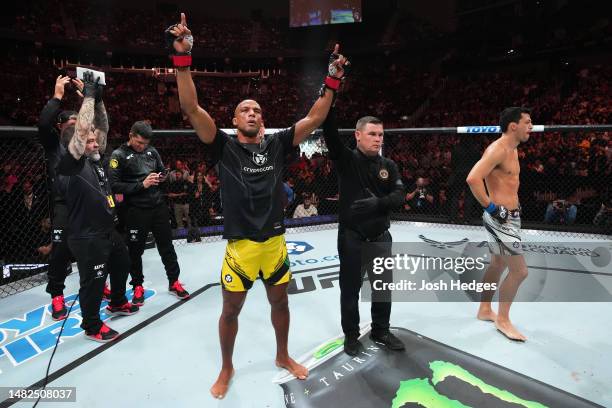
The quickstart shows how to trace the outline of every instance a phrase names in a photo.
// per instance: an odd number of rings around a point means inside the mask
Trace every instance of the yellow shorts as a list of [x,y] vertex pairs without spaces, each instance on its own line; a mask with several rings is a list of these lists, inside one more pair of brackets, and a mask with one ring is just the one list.
[[270,238],[264,242],[257,242],[246,239],[234,240],[229,239],[221,272],[221,284],[226,290],[234,292],[241,292],[249,290],[259,275],[267,285],[278,285],[290,282],[291,274],[289,267],[289,261],[284,234]]

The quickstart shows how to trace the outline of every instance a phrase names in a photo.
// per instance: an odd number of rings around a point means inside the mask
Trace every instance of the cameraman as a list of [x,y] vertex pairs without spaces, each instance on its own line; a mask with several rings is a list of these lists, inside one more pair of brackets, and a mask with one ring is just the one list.
[[173,246],[169,212],[158,185],[165,181],[167,174],[158,151],[150,145],[153,130],[147,121],[137,121],[131,127],[128,141],[113,152],[109,164],[109,178],[113,193],[123,194],[126,218],[127,241],[131,263],[130,273],[132,278],[130,283],[134,288],[132,303],[141,307],[145,301],[143,283],[142,256],[149,231],[153,233],[157,248],[165,268],[169,283],[169,292],[181,299],[186,299],[190,296],[178,280],[180,272],[176,253]]
[[406,203],[404,208],[408,211],[419,214],[429,214],[433,212],[434,206],[434,197],[433,193],[429,187],[429,179],[427,178],[419,177],[416,182],[414,190],[406,195]]
[[568,224],[566,225],[572,224],[575,222],[577,214],[577,208],[574,204],[567,200],[562,199],[558,199],[548,204],[545,215],[544,220],[545,223],[549,223]]

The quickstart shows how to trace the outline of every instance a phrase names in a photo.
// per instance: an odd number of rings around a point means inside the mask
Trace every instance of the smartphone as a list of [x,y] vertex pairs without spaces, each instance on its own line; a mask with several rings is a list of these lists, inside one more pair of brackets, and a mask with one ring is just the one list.
[[158,174],[163,177],[167,176],[170,171],[169,167],[164,169]]
[[83,80],[83,76],[84,72],[90,71],[93,72],[94,78],[93,77],[94,83],[98,77],[99,78],[100,78],[99,84],[102,85],[106,85],[105,80],[105,73],[100,71],[96,71],[91,69],[81,67],[77,67],[76,70],[76,74],[78,79]]

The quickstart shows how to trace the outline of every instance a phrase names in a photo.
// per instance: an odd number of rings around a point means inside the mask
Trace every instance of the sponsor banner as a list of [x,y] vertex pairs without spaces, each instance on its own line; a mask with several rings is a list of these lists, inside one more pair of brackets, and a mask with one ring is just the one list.
[[360,354],[352,358],[343,352],[343,337],[339,336],[323,343],[298,361],[310,369],[310,375],[305,381],[282,373],[273,381],[282,387],[285,406],[302,408],[327,407],[384,407],[461,408],[476,407],[499,408],[573,408],[600,407],[598,405],[538,381],[402,328],[392,328],[393,333],[406,345],[406,352],[395,352],[386,350],[369,339],[369,328],[362,329],[361,341],[364,347]]
[[[610,271],[612,244],[606,241],[594,242],[527,242],[515,241],[490,243],[486,241],[470,242],[467,238],[449,242],[439,241],[420,235],[421,242],[369,243],[364,245],[362,253],[362,266],[371,285],[362,285],[362,299],[366,301],[412,301],[416,302],[433,301],[479,301],[484,292],[493,292],[497,302],[499,289],[508,273],[521,274],[526,270],[527,276],[521,285],[514,301],[575,302],[612,302],[612,275]],[[484,281],[485,273],[493,263],[496,269],[506,270],[499,281]],[[493,262],[494,256],[502,263]],[[499,255],[500,248],[504,255]]]
[[[53,321],[51,317],[52,308],[49,303],[28,311],[22,315],[0,322],[0,376],[16,366],[36,358],[54,347],[63,321]],[[78,294],[72,294],[65,297],[65,301],[68,307],[73,304],[71,312],[65,323],[60,342],[61,343],[84,332],[80,325],[82,320],[80,304],[76,298]],[[112,317],[104,312],[108,302],[102,301],[100,309],[100,317],[104,322]],[[155,290],[145,289],[145,299],[149,299],[156,294]],[[132,289],[125,292],[128,299],[132,297]]]

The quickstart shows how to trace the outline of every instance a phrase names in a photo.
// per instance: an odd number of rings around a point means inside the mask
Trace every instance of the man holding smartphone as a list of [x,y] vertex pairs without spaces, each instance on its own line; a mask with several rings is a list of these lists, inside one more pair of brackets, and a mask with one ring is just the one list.
[[123,195],[125,204],[127,241],[131,262],[130,272],[132,279],[130,283],[134,288],[132,303],[139,306],[144,305],[144,297],[142,261],[146,238],[151,230],[155,239],[157,248],[165,268],[169,283],[169,292],[181,299],[187,299],[189,294],[178,280],[180,272],[176,253],[173,246],[169,212],[159,187],[166,179],[167,174],[158,151],[150,145],[153,130],[147,121],[137,121],[131,126],[128,142],[113,151],[109,165],[109,178],[113,193]]

